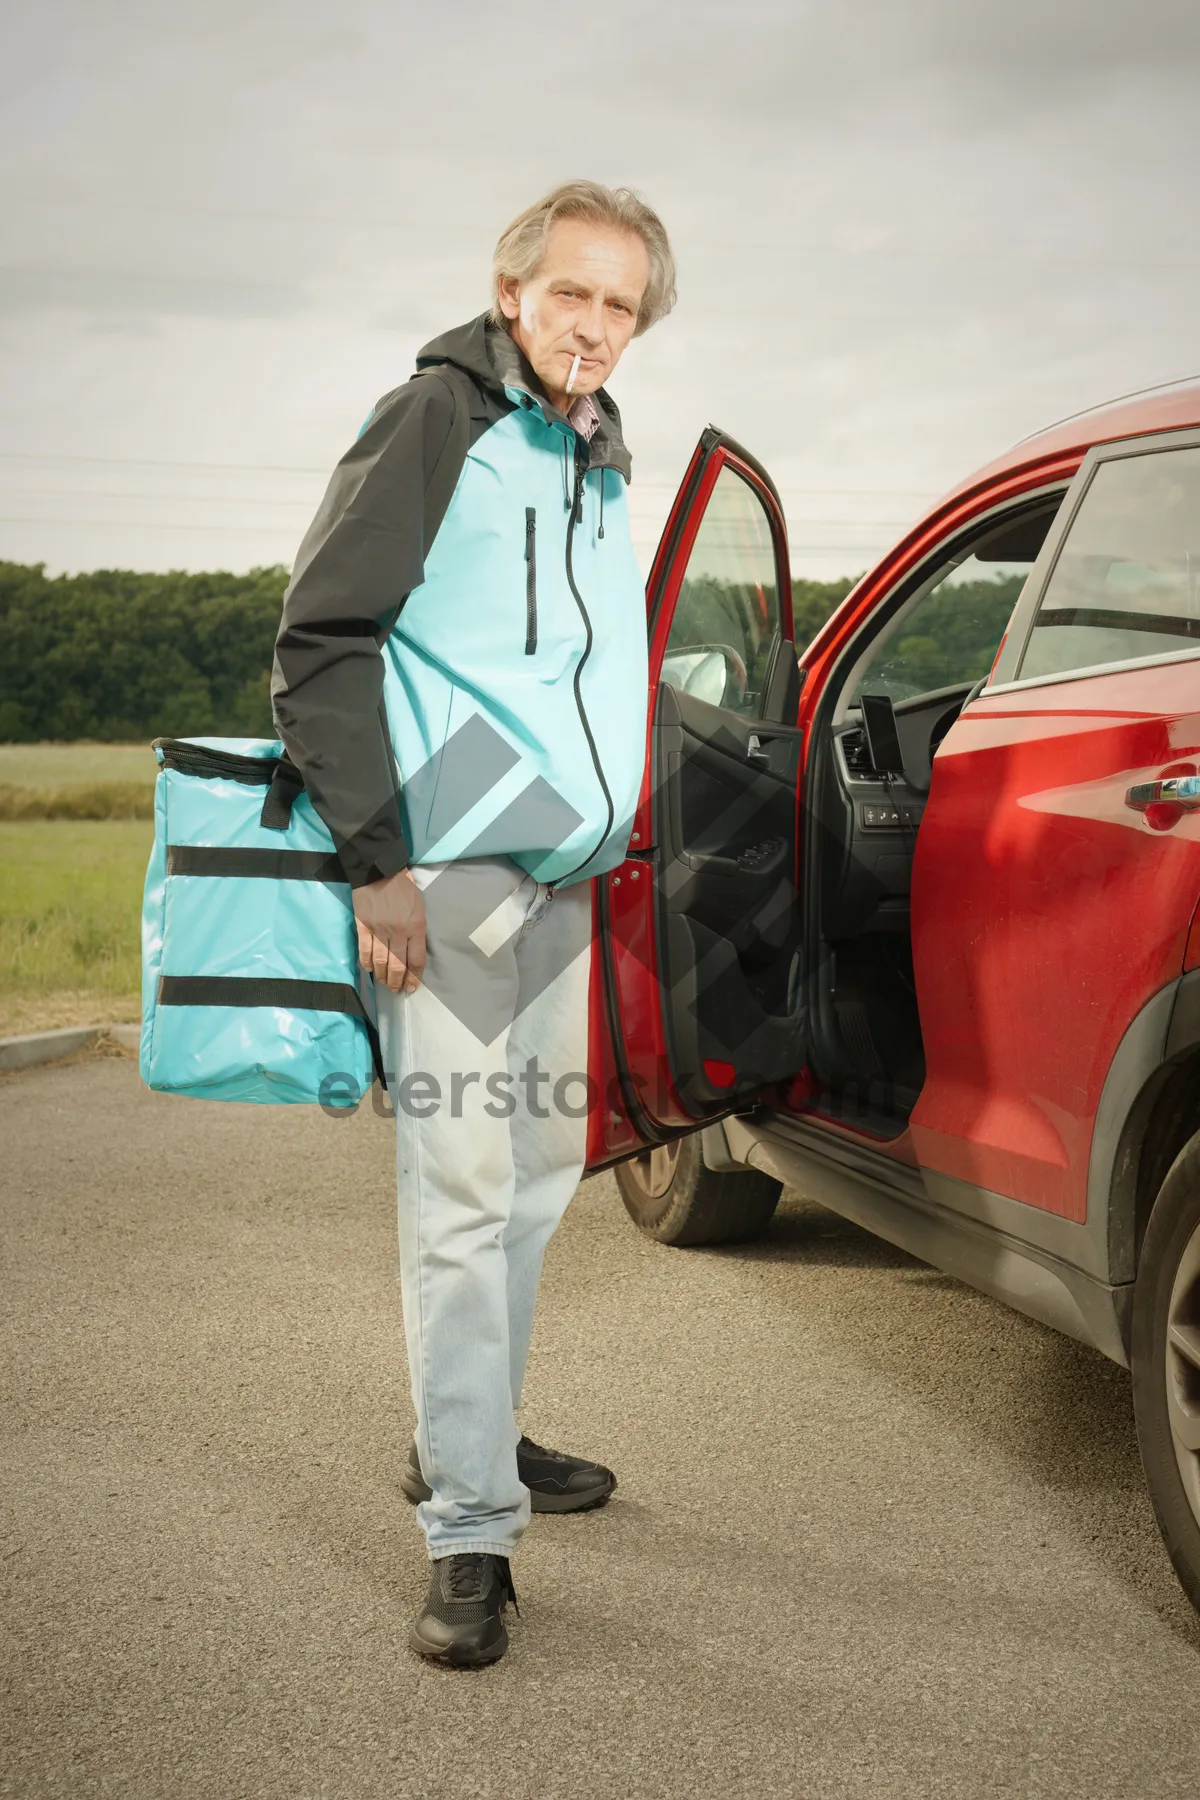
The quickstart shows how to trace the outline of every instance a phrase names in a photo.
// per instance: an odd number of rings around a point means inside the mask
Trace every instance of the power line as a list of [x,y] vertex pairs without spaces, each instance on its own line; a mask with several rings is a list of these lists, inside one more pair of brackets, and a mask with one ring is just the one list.
[[[192,462],[166,459],[126,458],[109,455],[86,455],[56,452],[0,451],[0,461],[35,462],[64,462],[73,464],[234,474],[274,474],[329,477],[333,465],[314,466]],[[789,494],[836,497],[881,496],[928,501],[933,489],[909,490],[886,487],[788,487],[784,490]],[[669,482],[643,482],[635,480],[630,494],[635,499],[654,494],[677,493],[677,485]]]
[[210,535],[224,535],[232,533],[262,535],[273,533],[292,535],[292,528],[287,526],[269,526],[229,525],[200,522],[179,522],[101,518],[83,518],[72,516],[22,515],[0,515],[0,523],[38,524],[44,526],[110,526],[150,532],[164,530],[201,532]]
[[[98,504],[108,500],[154,502],[159,500],[206,506],[231,504],[227,496],[192,496],[176,494],[92,494],[77,492],[41,493],[21,492],[11,495],[10,499],[20,501],[67,498],[93,500]],[[900,518],[878,518],[806,519],[785,507],[785,513],[797,522],[812,526],[856,530],[901,530],[914,522],[911,514]],[[46,513],[41,515],[28,515],[25,522],[56,523],[80,523],[142,525],[152,528],[160,523],[157,519],[114,520],[102,514],[90,520],[77,515]],[[250,499],[239,504],[248,506],[303,506],[299,501]],[[195,529],[218,530],[226,528],[221,522],[195,521]],[[291,529],[288,524],[264,525],[265,529]],[[252,529],[248,526],[236,526],[231,523],[228,529]]]
[[[428,228],[424,220],[392,218],[377,215],[370,218],[306,213],[255,213],[238,209],[182,206],[174,202],[116,201],[100,197],[78,199],[68,196],[40,197],[19,194],[14,200],[39,211],[49,206],[95,213],[112,212],[234,220],[257,224],[313,224],[360,230],[423,234]],[[949,247],[878,245],[850,246],[792,239],[789,246],[805,254],[851,258],[917,259],[926,264],[933,253],[946,256],[952,261],[980,261],[996,266],[995,250]],[[1115,257],[1107,250],[1069,254],[1005,248],[1005,263],[1194,270],[1200,267],[1200,260],[1135,256]],[[473,221],[461,214],[456,221],[460,234],[471,231],[494,232],[495,219]],[[737,238],[737,249],[778,249],[776,241],[754,236]],[[728,255],[728,242],[720,254]]]
[[[312,508],[302,501],[251,498],[238,502],[227,496],[193,496],[175,493],[93,493],[77,490],[42,492],[22,490],[6,497],[19,502],[68,499],[91,501],[99,506],[107,501],[162,502],[210,507],[237,504],[243,507],[268,508],[292,507],[302,509],[304,517],[311,516]],[[805,523],[842,529],[902,529],[913,522],[911,514],[901,518],[847,518],[827,520],[817,519],[802,521],[793,510],[789,516]],[[67,522],[87,522],[73,516],[48,513],[40,516],[46,523]],[[108,523],[107,519],[101,515],[91,522]],[[274,529],[291,528],[283,524],[267,527]],[[205,528],[222,529],[218,522]],[[151,526],[158,521],[146,520],[141,522]],[[785,516],[790,512],[785,505]]]
[[80,464],[112,465],[157,469],[161,468],[226,473],[261,473],[307,475],[329,475],[332,465],[321,467],[177,461],[153,458],[126,458],[109,455],[86,455],[58,452],[0,451],[0,460],[10,461],[65,462]]
[[[72,293],[73,283],[113,283],[120,297],[109,305],[119,311],[155,310],[151,292],[130,294],[140,287],[162,293],[213,290],[286,296],[297,304],[274,310],[269,316],[277,317],[305,311],[314,301],[350,296],[357,300],[395,296],[398,276],[335,280],[308,273],[290,282],[191,273],[163,274],[134,269],[0,264],[0,281],[63,283],[57,294],[47,291],[41,302],[47,309],[90,311],[89,301]],[[912,307],[882,306],[831,307],[790,300],[786,310],[789,326],[895,323],[897,319],[928,328],[964,319],[964,305],[946,304],[939,290],[933,302],[918,296]],[[1191,274],[1200,268],[1200,260],[1175,263],[1096,258],[1062,259],[1062,266],[1094,267],[1099,261],[1107,273],[1166,271]],[[738,303],[741,322],[780,321],[779,305]],[[997,297],[989,304],[977,300],[971,305],[970,317],[1002,311],[1010,315],[1015,302]],[[894,255],[916,259],[927,269],[929,253],[897,250]],[[1023,292],[1022,299],[1031,311],[1044,305],[1041,296]],[[955,254],[948,259],[949,265],[986,258]],[[1051,264],[1053,259],[1025,258],[1028,265]],[[1016,268],[1022,259],[1008,256],[1004,269]]]
[[36,490],[20,489],[6,497],[21,501],[40,500],[81,499],[101,503],[113,500],[143,502],[167,501],[192,505],[232,505],[263,507],[297,507],[312,510],[310,503],[300,498],[272,498],[260,496],[248,496],[241,500],[231,495],[188,494],[177,492],[135,492],[111,490],[71,489]]
[[[246,535],[262,536],[284,534],[284,528],[195,524],[178,522],[67,518],[52,519],[18,515],[0,515],[0,524],[29,524],[82,527],[111,526],[148,532],[162,531],[202,533],[211,536]],[[805,557],[873,557],[890,546],[891,538],[854,542],[798,543],[792,539],[789,546],[792,561]],[[653,551],[654,541],[648,539],[642,548]],[[288,532],[289,540],[294,546],[297,535]]]

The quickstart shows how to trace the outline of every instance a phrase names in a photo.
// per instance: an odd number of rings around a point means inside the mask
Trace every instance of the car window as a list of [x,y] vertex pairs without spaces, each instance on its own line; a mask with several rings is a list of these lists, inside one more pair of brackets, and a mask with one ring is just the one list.
[[753,488],[727,465],[721,468],[694,541],[676,604],[663,664],[662,678],[679,689],[751,717],[761,716],[767,679],[781,628],[776,558],[767,511]]
[[1106,460],[1097,466],[1067,534],[1039,606],[1019,672],[1020,678],[1064,673],[1078,669],[1200,648],[1200,447],[1186,447]]
[[854,701],[863,693],[886,693],[896,702],[946,687],[972,684],[988,674],[1013,611],[1060,502],[1059,495],[1050,502],[991,527],[972,552],[939,579],[884,633],[856,683]]

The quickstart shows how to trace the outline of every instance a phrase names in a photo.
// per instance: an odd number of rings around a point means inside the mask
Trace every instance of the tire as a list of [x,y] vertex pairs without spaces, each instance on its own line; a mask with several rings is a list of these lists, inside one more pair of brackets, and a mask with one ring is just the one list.
[[659,1242],[681,1247],[748,1241],[764,1232],[776,1208],[783,1185],[758,1171],[714,1172],[702,1160],[700,1135],[698,1131],[616,1166],[615,1175],[626,1209],[641,1231]]
[[1140,1256],[1135,1290],[1131,1361],[1134,1406],[1141,1457],[1157,1521],[1177,1575],[1192,1604],[1200,1611],[1200,1136],[1191,1138],[1168,1171],[1152,1210]]

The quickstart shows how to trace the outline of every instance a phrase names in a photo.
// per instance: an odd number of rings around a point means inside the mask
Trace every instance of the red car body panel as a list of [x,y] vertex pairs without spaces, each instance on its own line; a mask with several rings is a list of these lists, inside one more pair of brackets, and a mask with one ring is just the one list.
[[939,749],[914,863],[911,905],[914,967],[928,1074],[909,1127],[921,1165],[1077,1221],[1084,1220],[1090,1143],[1103,1084],[1123,1032],[1148,998],[1181,972],[1190,921],[1200,889],[1200,818],[1175,807],[1133,811],[1124,798],[1133,784],[1196,772],[1200,764],[1200,699],[1193,662],[1121,670],[981,697],[958,720]]

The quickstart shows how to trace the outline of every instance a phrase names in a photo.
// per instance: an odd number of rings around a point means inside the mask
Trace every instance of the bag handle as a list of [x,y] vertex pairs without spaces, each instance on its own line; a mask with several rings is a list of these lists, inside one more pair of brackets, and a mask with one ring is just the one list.
[[260,823],[263,828],[282,831],[289,827],[293,803],[304,790],[304,781],[300,770],[284,751],[276,763],[260,815]]

